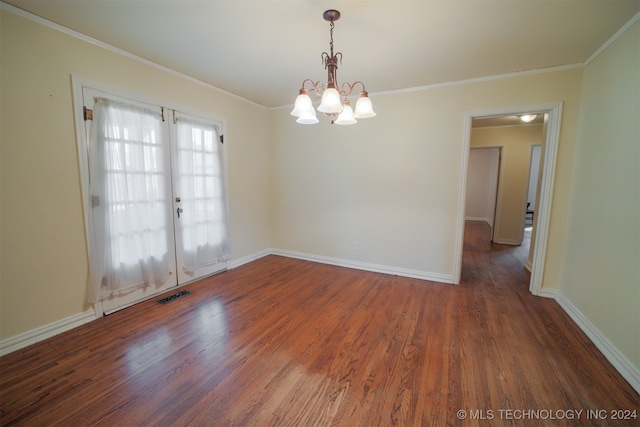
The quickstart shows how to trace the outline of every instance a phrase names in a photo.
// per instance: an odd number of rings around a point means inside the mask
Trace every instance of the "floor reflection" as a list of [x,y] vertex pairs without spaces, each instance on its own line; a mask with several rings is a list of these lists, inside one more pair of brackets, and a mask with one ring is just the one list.
[[184,351],[188,349],[188,353],[195,355],[189,363],[197,363],[204,362],[206,366],[216,365],[224,359],[224,352],[228,337],[228,316],[224,304],[215,298],[197,303],[197,307],[186,307],[189,313],[181,312],[173,313],[172,317],[179,317],[185,320],[183,324],[170,330],[165,326],[160,325],[136,336],[127,349],[124,356],[129,374],[134,375],[144,384],[147,378],[151,378],[173,363],[174,359],[184,357]]
[[193,321],[193,333],[197,340],[203,344],[207,349],[207,355],[214,358],[219,352],[223,350],[225,345],[228,331],[227,313],[224,305],[218,299],[214,299],[201,303],[197,309],[197,314]]
[[155,329],[150,335],[131,345],[126,352],[126,358],[129,371],[130,374],[135,374],[149,367],[157,364],[162,360],[170,355],[172,344],[171,338],[166,327],[160,327]]

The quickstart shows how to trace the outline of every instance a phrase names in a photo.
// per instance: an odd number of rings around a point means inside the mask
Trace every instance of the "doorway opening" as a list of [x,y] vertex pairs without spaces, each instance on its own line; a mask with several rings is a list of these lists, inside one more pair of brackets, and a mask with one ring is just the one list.
[[467,168],[467,181],[465,207],[467,221],[485,221],[491,228],[491,241],[498,244],[520,247],[519,252],[527,251],[522,265],[530,265],[528,251],[533,229],[533,210],[536,203],[537,186],[539,179],[539,154],[544,141],[545,125],[545,114],[538,114],[526,123],[517,116],[507,116],[472,119],[472,130],[469,157]]
[[[553,103],[518,107],[490,109],[478,111],[467,112],[465,116],[464,138],[463,142],[460,196],[457,239],[456,246],[457,262],[454,268],[454,283],[460,282],[466,213],[468,171],[471,143],[472,126],[474,120],[504,118],[508,116],[517,118],[525,114],[534,114],[544,117],[544,148],[541,152],[539,178],[537,182],[536,211],[532,222],[531,251],[531,277],[529,289],[532,294],[544,296],[542,281],[544,270],[547,243],[549,235],[549,225],[559,138],[562,107],[562,103]],[[524,227],[526,216],[526,196],[527,184],[522,187],[525,194],[521,208],[521,215],[514,223],[519,223],[520,240],[516,244],[521,244],[524,237]],[[496,211],[501,210],[500,199],[496,207]]]

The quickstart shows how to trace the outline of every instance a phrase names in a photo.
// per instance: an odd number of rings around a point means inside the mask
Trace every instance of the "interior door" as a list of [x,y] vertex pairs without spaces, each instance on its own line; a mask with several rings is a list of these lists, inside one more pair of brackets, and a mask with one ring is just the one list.
[[227,213],[225,191],[225,180],[221,131],[222,124],[218,122],[208,121],[182,113],[174,112],[172,132],[172,159],[177,271],[179,284],[187,283],[223,270],[227,268],[228,246]]
[[[177,286],[175,256],[175,250],[171,180],[171,153],[169,141],[169,121],[163,122],[158,119],[159,124],[156,129],[140,132],[144,137],[138,138],[126,136],[128,129],[122,128],[117,130],[122,136],[108,141],[104,149],[120,153],[119,162],[122,166],[105,167],[105,186],[109,185],[108,180],[131,183],[144,181],[142,187],[154,192],[153,208],[144,208],[148,214],[140,215],[140,220],[129,233],[137,236],[129,240],[120,239],[119,244],[104,245],[98,244],[94,233],[89,238],[91,263],[112,258],[103,256],[107,250],[125,251],[135,245],[136,239],[154,239],[150,245],[158,249],[159,256],[168,260],[169,271],[166,281],[152,285],[138,286],[116,292],[105,299],[101,299],[102,311],[106,314],[128,306]],[[111,215],[118,220],[117,215],[142,203],[140,199],[130,194],[125,196],[116,191],[107,196],[97,197],[94,191],[95,183],[90,183],[91,219],[95,215]],[[83,87],[83,99],[85,108],[89,111],[93,110],[96,97],[105,98],[144,108],[156,109],[159,116],[162,112],[158,107],[150,106]],[[90,114],[84,119],[87,145],[91,143],[91,127],[96,125]],[[87,146],[87,152],[91,153],[98,148]],[[131,158],[138,156],[138,161],[133,167]],[[153,143],[149,142],[148,133],[153,133]],[[107,268],[123,268],[121,263],[117,266],[107,266]],[[124,163],[132,163],[125,168]],[[92,168],[91,159],[88,168]]]

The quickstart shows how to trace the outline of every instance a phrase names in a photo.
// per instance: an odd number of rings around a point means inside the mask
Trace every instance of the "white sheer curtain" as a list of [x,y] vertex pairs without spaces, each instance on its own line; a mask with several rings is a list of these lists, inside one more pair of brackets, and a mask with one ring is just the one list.
[[92,216],[93,242],[91,249],[91,281],[96,301],[115,295],[123,294],[134,289],[165,283],[169,276],[169,247],[172,234],[172,224],[168,214],[168,183],[170,178],[168,140],[159,110],[153,111],[115,101],[96,98],[90,142],[90,175],[92,202]]
[[213,124],[200,122],[183,116],[177,116],[177,146],[178,166],[177,187],[183,211],[175,225],[181,229],[177,236],[182,236],[183,269],[187,275],[193,275],[195,269],[227,261],[231,256],[226,197],[226,187],[222,151],[218,130]]

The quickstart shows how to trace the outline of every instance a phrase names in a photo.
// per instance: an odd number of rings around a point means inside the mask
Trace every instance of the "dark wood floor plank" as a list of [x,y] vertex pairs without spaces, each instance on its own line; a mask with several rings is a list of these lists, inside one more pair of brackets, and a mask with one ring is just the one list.
[[[527,250],[491,243],[488,225],[470,222],[466,227],[461,286],[455,286],[270,256],[187,286],[192,293],[165,305],[149,300],[0,358],[0,425],[74,425],[331,426],[473,426],[480,425],[573,426],[600,426],[604,420],[590,419],[584,413],[579,420],[527,420],[523,423],[501,418],[500,410],[603,410],[626,409],[640,411],[640,397],[611,366],[555,301],[531,296],[528,290],[529,274],[523,267]],[[493,410],[493,419],[458,419],[459,409],[485,416]],[[639,426],[639,420],[606,420],[604,425]]]

